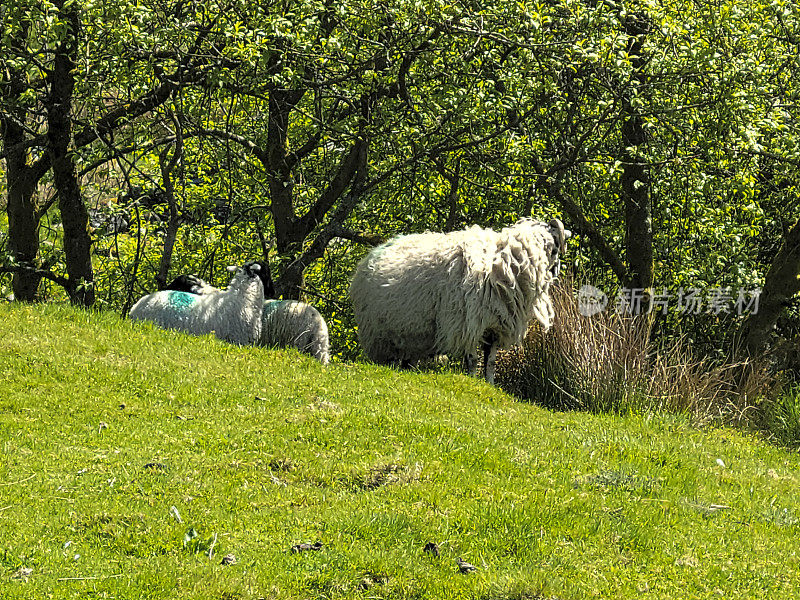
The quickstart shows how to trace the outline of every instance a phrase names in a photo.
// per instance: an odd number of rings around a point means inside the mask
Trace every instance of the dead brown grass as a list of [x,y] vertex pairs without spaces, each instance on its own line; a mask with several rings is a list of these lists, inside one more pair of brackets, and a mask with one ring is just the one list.
[[719,361],[695,356],[687,339],[679,339],[663,345],[651,339],[651,320],[648,315],[627,316],[610,309],[590,317],[580,315],[572,282],[566,281],[552,291],[556,317],[554,327],[545,335],[538,325],[531,328],[522,346],[498,354],[497,381],[500,386],[517,397],[534,401],[555,409],[622,413],[645,410],[655,410],[686,414],[699,422],[714,421],[739,422],[757,419],[759,401],[772,394],[776,384],[765,366],[756,362],[735,360]]

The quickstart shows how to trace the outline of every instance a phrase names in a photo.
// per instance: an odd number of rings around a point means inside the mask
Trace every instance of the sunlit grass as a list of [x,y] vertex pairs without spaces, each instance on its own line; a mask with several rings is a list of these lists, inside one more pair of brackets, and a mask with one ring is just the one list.
[[[122,321],[114,315],[85,313],[64,307],[1,305],[0,316],[0,598],[475,598],[504,600],[542,598],[788,598],[800,596],[798,457],[735,430],[690,428],[685,419],[663,415],[616,416],[550,412],[512,399],[486,384],[460,375],[407,373],[363,364],[333,364],[327,368],[298,353],[236,347]],[[460,556],[480,569],[462,576],[454,561]],[[322,549],[292,553],[294,544],[318,541]],[[422,551],[428,541],[438,543],[439,557]],[[220,564],[231,553],[236,563]]]

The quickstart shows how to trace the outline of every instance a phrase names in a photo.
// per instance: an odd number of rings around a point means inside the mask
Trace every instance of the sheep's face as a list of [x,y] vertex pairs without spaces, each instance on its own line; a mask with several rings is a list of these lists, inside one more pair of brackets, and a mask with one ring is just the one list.
[[274,287],[271,277],[268,263],[264,261],[252,261],[246,263],[240,267],[234,266],[229,266],[228,271],[234,273],[242,272],[249,277],[260,277],[262,284],[265,298],[274,298],[275,294]]
[[[257,261],[252,261],[244,264],[241,268],[247,275],[251,277],[260,276],[261,271],[262,267],[261,263]],[[235,266],[233,270],[236,270]]]
[[563,223],[557,219],[552,219],[547,227],[555,245],[549,255],[550,261],[550,270],[554,277],[558,277],[560,273],[560,254],[566,249],[566,240],[570,238],[572,234],[569,230],[565,229]]
[[163,289],[184,292],[196,295],[202,295],[216,290],[216,289],[194,274],[184,274],[175,278]]
[[544,250],[548,263],[548,270],[552,273],[554,277],[558,276],[560,269],[560,255],[564,248],[565,241],[572,233],[565,229],[559,220],[554,219],[548,224],[528,218],[522,218],[513,227],[519,231],[518,236],[525,236],[525,240],[519,239],[529,249],[533,247],[533,244],[541,244],[541,238],[535,241],[532,236],[534,231],[541,232],[544,228]]
[[549,244],[546,245],[546,251],[549,263],[549,270],[555,279],[560,275],[560,255],[557,243]]
[[545,236],[545,241],[544,250],[548,263],[548,271],[552,274],[553,278],[558,278],[560,271],[560,256],[559,245],[556,239],[550,234]]
[[275,291],[268,262],[264,261],[254,261],[245,265],[245,267],[258,267],[257,274],[261,278],[264,290],[264,298],[269,299],[275,297]]

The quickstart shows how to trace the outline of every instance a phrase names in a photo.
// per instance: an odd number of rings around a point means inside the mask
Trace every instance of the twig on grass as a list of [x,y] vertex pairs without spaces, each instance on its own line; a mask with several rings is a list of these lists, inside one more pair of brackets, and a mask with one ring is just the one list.
[[59,578],[56,580],[60,582],[67,581],[78,581],[97,580],[115,578],[123,577],[125,574],[113,574],[115,575],[99,576],[70,577]]
[[28,481],[36,477],[36,474],[32,474],[32,475],[24,479],[18,481],[12,482],[10,482],[0,483],[0,486],[4,486],[17,485]]

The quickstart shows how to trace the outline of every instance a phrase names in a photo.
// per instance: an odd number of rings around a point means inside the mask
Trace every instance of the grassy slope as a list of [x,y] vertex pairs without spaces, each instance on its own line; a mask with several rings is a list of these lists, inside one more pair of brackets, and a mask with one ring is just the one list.
[[[673,417],[619,417],[552,413],[516,401],[482,383],[459,375],[404,373],[368,365],[335,364],[326,369],[295,353],[228,346],[209,338],[194,338],[121,321],[114,315],[90,315],[62,307],[25,307],[1,304],[0,323],[0,598],[437,598],[753,598],[800,598],[798,457],[731,430],[695,430]],[[322,540],[323,551],[293,554],[286,551],[297,542]],[[458,555],[481,568],[471,575],[459,575],[454,560]],[[442,555],[437,559],[420,551],[427,541],[438,541]],[[34,569],[27,582],[16,575],[20,566]],[[185,532],[192,526],[199,536],[184,547]],[[222,555],[236,555],[237,565],[220,565]],[[213,534],[217,540],[211,560],[206,554]],[[169,512],[175,506],[183,522]]]

